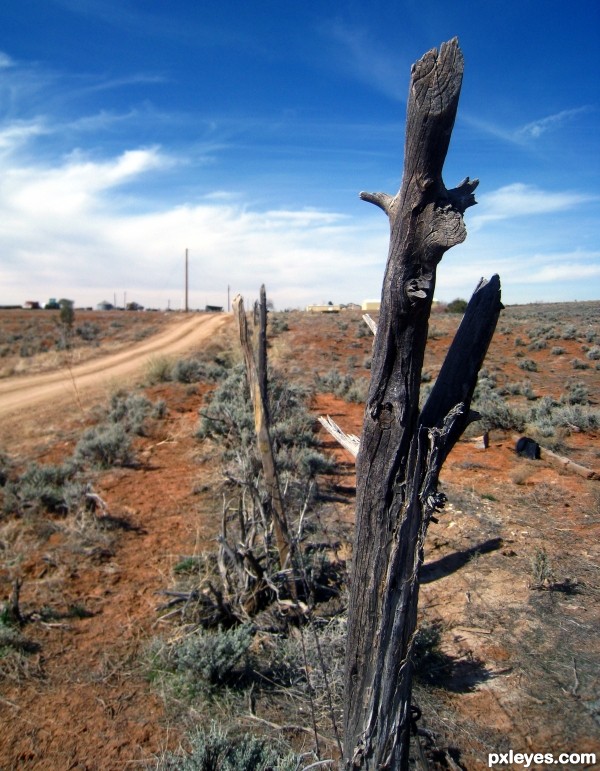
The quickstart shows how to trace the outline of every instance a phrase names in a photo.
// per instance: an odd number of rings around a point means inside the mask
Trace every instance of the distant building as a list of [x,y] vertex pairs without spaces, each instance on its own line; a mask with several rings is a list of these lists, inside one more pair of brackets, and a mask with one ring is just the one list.
[[206,305],[205,308],[205,312],[223,312],[224,310],[223,306],[210,305]]
[[110,303],[106,301],[101,301],[103,302],[98,303],[96,307],[97,307],[97,310],[102,311],[106,311],[113,310],[114,306]]
[[133,311],[140,311],[144,309],[143,306],[135,302],[128,302],[126,306],[126,310]]
[[308,305],[305,310],[310,313],[339,313],[341,309],[341,305],[335,305],[331,303],[323,305]]
[[366,300],[362,302],[361,309],[366,312],[379,312],[381,303],[380,300]]
[[44,306],[45,309],[49,309],[56,310],[60,308],[60,305],[56,298],[50,298],[46,304]]
[[37,301],[26,301],[23,306],[24,309],[40,309],[41,307],[39,302]]

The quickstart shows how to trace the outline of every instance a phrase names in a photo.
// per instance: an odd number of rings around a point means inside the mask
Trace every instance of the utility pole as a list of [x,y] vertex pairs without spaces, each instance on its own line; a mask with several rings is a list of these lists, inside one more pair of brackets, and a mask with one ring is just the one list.
[[228,314],[230,311],[230,285],[228,285],[227,288],[227,308]]
[[188,260],[188,250],[186,247],[185,254],[185,312],[187,313],[189,309],[188,300],[188,285],[189,287],[188,281],[189,277]]

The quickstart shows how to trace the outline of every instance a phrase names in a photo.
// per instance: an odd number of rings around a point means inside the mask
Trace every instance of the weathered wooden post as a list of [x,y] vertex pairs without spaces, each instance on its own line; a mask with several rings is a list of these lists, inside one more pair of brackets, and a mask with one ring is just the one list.
[[[237,294],[233,301],[233,312],[237,322],[241,346],[244,357],[254,414],[257,445],[263,469],[270,507],[269,513],[273,518],[273,523],[281,570],[285,570],[290,567],[291,540],[276,468],[269,428],[268,411],[266,400],[266,380],[262,382],[255,360],[249,336],[246,316],[242,296]],[[263,364],[266,379],[266,359]]]
[[442,463],[469,420],[469,407],[477,376],[501,310],[499,277],[478,286],[424,411],[419,412],[420,381],[437,266],[446,250],[466,239],[463,212],[475,202],[473,192],[479,182],[467,178],[456,188],[447,190],[441,176],[457,109],[463,73],[463,58],[456,38],[427,53],[413,66],[408,101],[403,179],[399,194],[362,193],[360,197],[381,207],[389,217],[391,234],[371,370],[371,378],[357,463],[357,507],[346,663],[345,702],[345,767],[349,768],[402,770],[408,767],[412,671],[411,654],[416,625],[419,579],[426,530],[433,514],[444,502],[436,487]]

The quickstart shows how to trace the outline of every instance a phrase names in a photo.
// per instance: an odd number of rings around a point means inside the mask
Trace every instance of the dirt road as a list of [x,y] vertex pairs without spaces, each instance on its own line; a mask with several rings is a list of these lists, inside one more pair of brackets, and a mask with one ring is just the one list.
[[21,377],[13,377],[0,382],[0,422],[17,420],[25,411],[52,402],[55,407],[61,405],[68,409],[68,404],[79,403],[84,394],[88,395],[95,388],[116,382],[122,384],[140,374],[145,363],[153,356],[181,354],[209,339],[229,318],[223,314],[195,314],[174,323],[165,331],[117,353],[103,356],[70,368],[66,367],[54,372]]

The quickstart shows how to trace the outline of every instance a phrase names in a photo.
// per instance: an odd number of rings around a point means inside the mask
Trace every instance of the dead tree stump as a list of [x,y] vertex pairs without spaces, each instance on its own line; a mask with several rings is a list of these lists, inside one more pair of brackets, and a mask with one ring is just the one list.
[[469,406],[479,371],[501,310],[499,277],[478,286],[427,405],[419,412],[420,382],[437,266],[446,250],[466,239],[462,213],[475,202],[473,192],[479,182],[467,179],[449,191],[442,180],[442,171],[455,119],[463,75],[463,58],[456,38],[427,53],[413,67],[408,101],[403,179],[399,194],[362,193],[360,197],[381,207],[389,217],[391,234],[371,370],[371,378],[357,463],[357,507],[346,663],[345,700],[345,768],[406,769],[408,765],[412,671],[411,654],[415,632],[419,583],[425,537],[430,518],[444,504],[436,486],[443,461],[469,420]]

